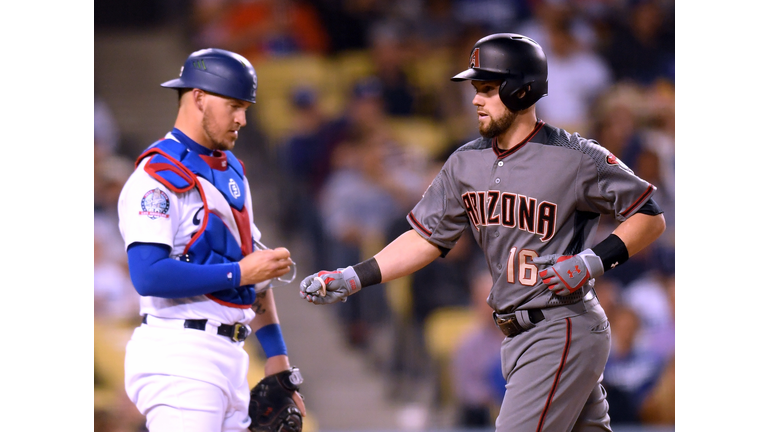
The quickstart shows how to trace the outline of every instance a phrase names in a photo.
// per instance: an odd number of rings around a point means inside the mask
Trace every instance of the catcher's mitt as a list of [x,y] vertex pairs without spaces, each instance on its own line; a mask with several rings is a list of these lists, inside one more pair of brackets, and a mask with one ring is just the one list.
[[292,397],[294,392],[298,392],[303,380],[298,368],[294,367],[286,371],[264,377],[250,392],[249,415],[251,419],[250,432],[301,432],[303,424],[301,413]]

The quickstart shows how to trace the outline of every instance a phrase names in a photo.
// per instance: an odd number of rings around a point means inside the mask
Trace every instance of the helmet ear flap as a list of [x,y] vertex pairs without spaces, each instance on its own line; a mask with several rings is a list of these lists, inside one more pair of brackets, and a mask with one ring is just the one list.
[[[511,77],[504,80],[500,86],[499,91],[499,95],[501,100],[510,111],[520,111],[528,108],[541,98],[547,94],[548,88],[547,81],[534,80],[520,85],[518,79]],[[525,95],[520,99],[516,94],[521,90],[525,90]]]
[[[528,102],[530,91],[526,88],[532,83],[526,83],[522,85],[519,85],[519,78],[509,77],[502,82],[499,88],[499,97],[506,107],[512,111],[518,111],[529,107],[533,103],[526,103]],[[526,90],[526,94],[523,98],[519,98],[515,95],[522,89]]]

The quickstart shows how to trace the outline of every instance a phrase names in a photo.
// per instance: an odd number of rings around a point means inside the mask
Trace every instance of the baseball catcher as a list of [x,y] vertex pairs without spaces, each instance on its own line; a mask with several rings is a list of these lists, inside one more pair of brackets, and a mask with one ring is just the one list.
[[249,415],[251,419],[250,432],[301,432],[303,424],[301,412],[293,398],[294,392],[303,398],[298,392],[303,380],[298,368],[294,367],[286,371],[266,376],[252,389],[250,394]]

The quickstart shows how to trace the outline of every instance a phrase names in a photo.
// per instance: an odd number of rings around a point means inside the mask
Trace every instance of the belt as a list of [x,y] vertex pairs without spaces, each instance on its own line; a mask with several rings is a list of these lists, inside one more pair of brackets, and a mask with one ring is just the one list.
[[509,314],[500,315],[493,311],[493,316],[496,326],[508,337],[513,337],[531,328],[537,323],[544,320],[544,315],[541,309],[532,309],[528,310],[522,310]]
[[[513,337],[535,326],[535,324],[544,320],[545,316],[541,309],[529,309],[525,310],[519,310],[507,313],[501,313],[493,312],[493,316],[496,326],[508,337]],[[582,304],[597,298],[594,292],[591,288],[580,301]],[[567,304],[560,307],[547,309],[549,311],[554,311],[563,308],[569,309],[575,304]],[[571,314],[573,312],[565,311]],[[547,315],[551,317],[554,314]],[[558,316],[556,313],[554,316]]]
[[[234,325],[220,324],[216,329],[216,334],[227,337],[228,338],[235,342],[241,342],[246,339],[250,332],[249,328],[245,325],[240,323],[235,323]],[[144,324],[151,325],[156,324],[159,320],[165,323],[172,322],[184,323],[182,327],[204,331],[208,331],[207,327],[208,319],[188,319],[184,320],[178,319],[170,319],[160,318],[152,316],[151,318],[152,324],[148,324],[148,315],[143,315],[142,322]]]

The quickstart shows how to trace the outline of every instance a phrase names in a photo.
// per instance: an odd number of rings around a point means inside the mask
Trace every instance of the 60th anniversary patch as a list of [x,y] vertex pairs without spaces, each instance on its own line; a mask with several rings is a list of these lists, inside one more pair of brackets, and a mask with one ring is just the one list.
[[138,213],[141,215],[146,215],[151,219],[155,219],[159,217],[168,218],[169,204],[169,199],[166,193],[156,187],[155,189],[148,191],[143,197],[141,201],[141,209],[143,210]]

